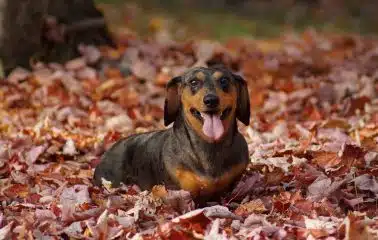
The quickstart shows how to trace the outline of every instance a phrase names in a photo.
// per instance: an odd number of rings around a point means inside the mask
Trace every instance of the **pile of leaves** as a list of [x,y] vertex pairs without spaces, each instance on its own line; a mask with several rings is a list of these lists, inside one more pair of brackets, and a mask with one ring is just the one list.
[[[300,35],[287,34],[277,39],[266,41],[232,39],[224,45],[214,42],[197,40],[181,43],[163,40],[144,41],[132,37],[124,38],[116,49],[79,46],[83,56],[63,64],[49,63],[35,63],[30,70],[16,68],[7,78],[0,81],[0,239],[252,239],[375,239],[378,235],[378,181],[378,99],[378,41],[357,36],[333,36],[307,31]],[[208,203],[208,207],[197,209],[188,192],[170,190],[158,185],[151,191],[142,191],[135,185],[116,188],[92,186],[93,169],[99,161],[101,154],[117,140],[130,134],[164,128],[163,117],[164,85],[173,77],[194,66],[214,65],[220,63],[242,75],[248,83],[251,98],[252,120],[250,126],[239,126],[249,145],[251,163],[233,191],[224,194],[221,202]]]

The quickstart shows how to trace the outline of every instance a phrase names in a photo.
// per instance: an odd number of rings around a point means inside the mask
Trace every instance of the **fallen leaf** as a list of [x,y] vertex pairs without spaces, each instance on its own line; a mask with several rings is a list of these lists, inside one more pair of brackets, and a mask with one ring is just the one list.
[[226,207],[218,205],[216,205],[214,206],[203,208],[204,214],[206,216],[210,218],[223,218],[238,219],[242,219],[238,216],[229,211],[230,210]]
[[352,240],[356,239],[367,240],[375,239],[369,232],[369,228],[359,217],[352,214],[349,214],[345,220],[346,230],[345,236],[345,240]]
[[334,167],[340,164],[342,160],[341,157],[338,156],[338,153],[332,152],[318,152],[320,153],[316,153],[314,159],[313,157],[312,162],[316,164],[326,170],[330,168]]
[[5,226],[1,228],[0,229],[0,240],[6,240],[9,236],[9,235],[11,232],[12,227],[14,223],[13,221],[9,223]]
[[231,199],[240,198],[242,198],[247,194],[252,191],[256,187],[261,185],[260,181],[262,179],[260,174],[256,173],[255,173],[251,175],[246,177],[246,178],[239,181],[235,188],[233,190],[231,194]]
[[259,214],[259,213],[263,213],[267,211],[264,204],[261,199],[257,199],[243,204],[238,207],[235,211],[235,214],[243,216],[247,216],[252,213]]
[[65,68],[68,70],[78,70],[85,67],[86,66],[86,62],[84,58],[82,57],[78,57],[80,58],[73,59],[69,61],[65,64]]
[[308,185],[308,194],[311,199],[315,199],[319,200],[325,197],[329,197],[330,195],[336,191],[344,184],[348,181],[348,178],[342,179],[344,180],[336,181],[332,182],[332,180],[328,178],[320,177],[314,181],[309,187]]
[[65,188],[63,190],[60,197],[60,203],[66,205],[74,206],[78,204],[89,203],[93,202],[92,201],[89,194],[88,190],[88,186],[84,185],[76,185],[71,187]]
[[72,156],[73,155],[77,154],[77,152],[74,141],[72,139],[68,139],[63,147],[63,154]]
[[139,78],[144,79],[149,81],[153,81],[155,79],[156,75],[156,68],[151,64],[145,61],[143,61],[137,60],[131,67],[132,72],[133,70],[134,75],[138,77]]
[[352,180],[355,184],[355,186],[361,190],[370,191],[377,194],[378,192],[378,183],[374,176],[369,175],[367,174],[363,174],[365,175],[361,175]]

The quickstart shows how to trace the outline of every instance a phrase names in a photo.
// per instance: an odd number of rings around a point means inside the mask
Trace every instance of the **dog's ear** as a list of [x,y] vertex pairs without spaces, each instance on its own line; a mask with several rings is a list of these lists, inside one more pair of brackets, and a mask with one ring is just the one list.
[[164,123],[167,127],[170,123],[174,122],[179,112],[180,105],[179,86],[182,80],[181,76],[177,76],[179,77],[175,77],[168,82],[166,86],[166,96],[164,106]]
[[237,101],[236,116],[241,122],[247,126],[249,125],[250,121],[250,100],[247,85],[245,80],[240,76],[236,74],[232,74],[235,79],[237,84],[237,92],[238,90],[237,97]]

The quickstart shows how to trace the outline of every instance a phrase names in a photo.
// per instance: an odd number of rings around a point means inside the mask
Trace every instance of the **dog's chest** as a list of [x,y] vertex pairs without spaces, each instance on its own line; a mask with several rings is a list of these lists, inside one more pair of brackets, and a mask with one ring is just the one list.
[[237,177],[245,170],[246,165],[245,163],[241,163],[234,166],[220,176],[216,178],[201,176],[192,171],[187,169],[179,168],[175,169],[174,174],[176,181],[182,190],[183,189],[189,191],[192,195],[196,196],[201,195],[209,195],[222,190],[229,186],[235,179]]

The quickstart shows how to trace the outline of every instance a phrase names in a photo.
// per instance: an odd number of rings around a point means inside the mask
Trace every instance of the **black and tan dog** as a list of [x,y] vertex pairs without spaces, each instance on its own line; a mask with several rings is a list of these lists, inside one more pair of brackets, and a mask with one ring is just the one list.
[[112,186],[117,186],[122,182],[126,184],[135,183],[143,189],[149,189],[158,184],[165,184],[166,188],[176,189],[180,188],[190,191],[193,196],[208,196],[226,189],[245,169],[248,162],[248,151],[247,144],[243,136],[238,132],[236,119],[249,126],[250,112],[249,96],[245,81],[239,76],[221,68],[194,68],[183,75],[173,78],[167,85],[167,94],[164,109],[164,121],[166,126],[173,122],[173,127],[163,130],[133,135],[121,140],[115,144],[103,155],[100,163],[96,168],[94,175],[95,184],[100,185],[103,178],[112,182]]

